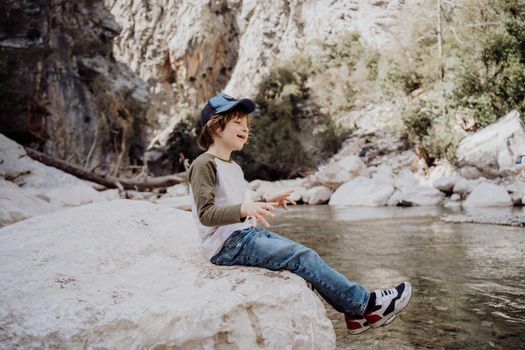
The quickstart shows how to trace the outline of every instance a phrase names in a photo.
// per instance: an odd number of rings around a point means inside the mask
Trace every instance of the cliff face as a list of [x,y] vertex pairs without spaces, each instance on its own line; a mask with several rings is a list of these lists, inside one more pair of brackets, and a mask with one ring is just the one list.
[[112,40],[121,30],[103,4],[97,1],[70,2],[59,0],[45,1],[41,0],[7,1],[2,2],[1,10],[4,15],[0,22],[0,97],[6,103],[0,113],[1,126],[0,131],[17,140],[42,150],[51,155],[82,165],[103,167],[112,164],[107,170],[116,173],[118,169],[115,164],[124,164],[128,158],[123,156],[130,151],[130,144],[140,145],[140,134],[132,131],[140,122],[147,96],[146,84],[125,65],[117,63],[112,56]]
[[[196,115],[206,100],[223,89],[233,95],[255,97],[259,85],[276,63],[301,53],[315,57],[323,44],[338,43],[347,33],[358,32],[364,44],[386,51],[403,41],[409,29],[405,19],[423,0],[286,1],[282,0],[256,1],[225,0],[209,1],[165,0],[85,0],[74,2],[62,0],[5,0],[0,7],[5,16],[0,20],[0,97],[7,102],[0,114],[0,131],[20,142],[38,147],[47,153],[75,163],[104,169],[116,173],[128,164],[142,164],[144,151],[148,148],[150,152],[145,156],[157,173],[174,171],[173,165],[178,161],[167,156],[175,124],[189,115]],[[327,91],[325,86],[315,87],[315,79],[310,87],[312,91]]]
[[357,31],[365,44],[383,50],[388,50],[403,41],[409,29],[406,23],[406,15],[420,4],[421,0],[389,0],[315,1],[288,1],[280,0],[258,1],[222,0],[210,1],[162,0],[104,0],[106,5],[122,28],[121,34],[115,38],[114,53],[118,60],[125,62],[149,84],[152,95],[152,106],[148,120],[157,120],[159,133],[155,135],[152,144],[165,145],[174,124],[191,113],[196,113],[205,101],[220,90],[225,90],[235,96],[254,96],[261,81],[277,61],[305,52],[315,57],[319,44],[339,41],[342,36]]

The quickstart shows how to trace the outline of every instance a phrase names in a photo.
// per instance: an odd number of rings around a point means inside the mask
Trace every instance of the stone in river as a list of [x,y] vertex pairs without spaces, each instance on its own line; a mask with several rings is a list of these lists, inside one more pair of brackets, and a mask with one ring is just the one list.
[[512,200],[510,196],[504,187],[497,185],[489,183],[484,182],[476,186],[464,202],[462,206],[469,207],[491,207],[508,206],[512,206]]

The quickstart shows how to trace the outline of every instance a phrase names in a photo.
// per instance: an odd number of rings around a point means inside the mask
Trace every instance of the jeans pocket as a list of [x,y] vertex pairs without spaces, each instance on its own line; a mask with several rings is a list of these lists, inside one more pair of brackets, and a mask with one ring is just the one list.
[[246,242],[246,239],[245,239],[250,232],[250,228],[239,231],[236,231],[228,238],[220,252],[216,255],[226,264],[231,264],[235,263],[235,259],[239,254],[241,252],[242,248]]
[[232,233],[227,239],[224,243],[221,252],[225,252],[234,248],[241,239],[242,239],[243,235],[243,230],[237,230]]

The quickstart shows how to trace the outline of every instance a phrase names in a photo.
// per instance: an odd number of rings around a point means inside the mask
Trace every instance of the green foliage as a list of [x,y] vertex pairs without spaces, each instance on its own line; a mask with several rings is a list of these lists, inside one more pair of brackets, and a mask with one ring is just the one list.
[[475,33],[475,39],[482,44],[481,50],[474,56],[465,54],[458,72],[457,86],[453,93],[453,100],[459,106],[475,110],[476,127],[483,127],[497,119],[513,109],[517,109],[523,116],[525,112],[525,3],[520,0],[508,0],[501,2],[495,3],[493,8],[489,7],[492,11],[486,20],[499,21],[497,26],[485,26],[485,30]]
[[402,120],[405,134],[413,145],[422,145],[423,139],[429,135],[433,122],[437,117],[438,112],[435,107],[431,105],[423,106],[419,104],[410,104],[405,106],[402,113]]
[[384,80],[381,83],[382,91],[388,96],[393,97],[397,95],[400,89],[406,95],[422,86],[422,77],[420,73],[407,64],[402,64],[394,60],[390,60],[389,65],[389,69]]
[[200,133],[200,120],[191,116],[198,113],[194,113],[189,113],[185,118],[178,122],[170,134],[167,142],[166,157],[164,161],[165,167],[170,167],[169,171],[172,173],[185,171],[183,159],[195,159],[202,151],[198,146],[196,141]]
[[133,118],[132,127],[133,131],[132,136],[131,143],[139,143],[142,139],[142,135],[146,121],[146,118],[145,118],[148,106],[144,101],[139,100],[133,96],[133,90],[128,88],[129,89],[123,89],[119,94],[123,101],[123,103],[129,114]]
[[462,136],[454,130],[449,119],[447,112],[442,109],[437,101],[419,101],[405,106],[402,114],[403,130],[404,134],[412,145],[422,150],[432,159],[447,159],[454,164],[456,150]]
[[434,123],[432,128],[428,131],[428,135],[423,138],[423,147],[432,158],[437,159],[447,159],[450,163],[454,164],[456,160],[456,151],[460,141],[463,136],[456,132],[447,120],[444,118],[442,119],[437,119]]
[[315,165],[320,163],[339,149],[348,132],[336,128],[330,118],[320,112],[319,107],[310,100],[306,81],[312,68],[311,61],[307,59],[294,58],[293,64],[277,66],[260,85],[255,101],[260,106],[261,114],[254,118],[254,125],[250,142],[236,158],[242,164],[247,178],[252,179],[258,178],[272,180],[302,176],[314,169]]
[[318,57],[316,66],[318,71],[325,70],[332,67],[337,67],[342,65],[346,65],[350,68],[353,68],[363,56],[365,50],[360,41],[360,35],[356,31],[340,37],[333,42],[325,43],[321,45],[322,49],[320,57]]

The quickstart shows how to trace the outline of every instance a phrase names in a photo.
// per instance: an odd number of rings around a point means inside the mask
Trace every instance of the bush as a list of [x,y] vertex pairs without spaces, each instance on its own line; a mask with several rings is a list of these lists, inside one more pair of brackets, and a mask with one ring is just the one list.
[[480,129],[513,109],[517,109],[523,117],[525,110],[525,2],[518,0],[510,0],[500,3],[496,3],[492,10],[490,19],[500,24],[492,28],[487,27],[474,38],[482,43],[482,48],[477,56],[465,55],[459,70],[456,88],[453,93],[454,102],[459,106],[465,107],[475,111],[476,125]]
[[455,111],[445,111],[440,108],[439,102],[435,101],[421,101],[421,102],[410,104],[405,107],[402,114],[403,131],[409,142],[426,156],[426,160],[431,166],[435,159],[446,159],[454,164],[456,150],[462,135],[455,131],[449,117]]
[[382,91],[388,96],[393,97],[398,94],[399,90],[406,94],[407,94],[421,87],[422,83],[422,76],[410,66],[402,64],[394,60],[390,60],[389,65],[389,69],[381,85]]
[[336,128],[334,124],[328,116],[320,112],[320,108],[311,101],[306,81],[312,68],[312,62],[308,59],[295,58],[292,64],[283,64],[273,69],[268,76],[260,85],[255,101],[260,107],[260,114],[254,118],[254,127],[250,141],[241,154],[236,155],[236,159],[241,163],[248,179],[260,179],[273,180],[303,176],[314,170],[316,165],[327,158],[339,149],[348,131]]

